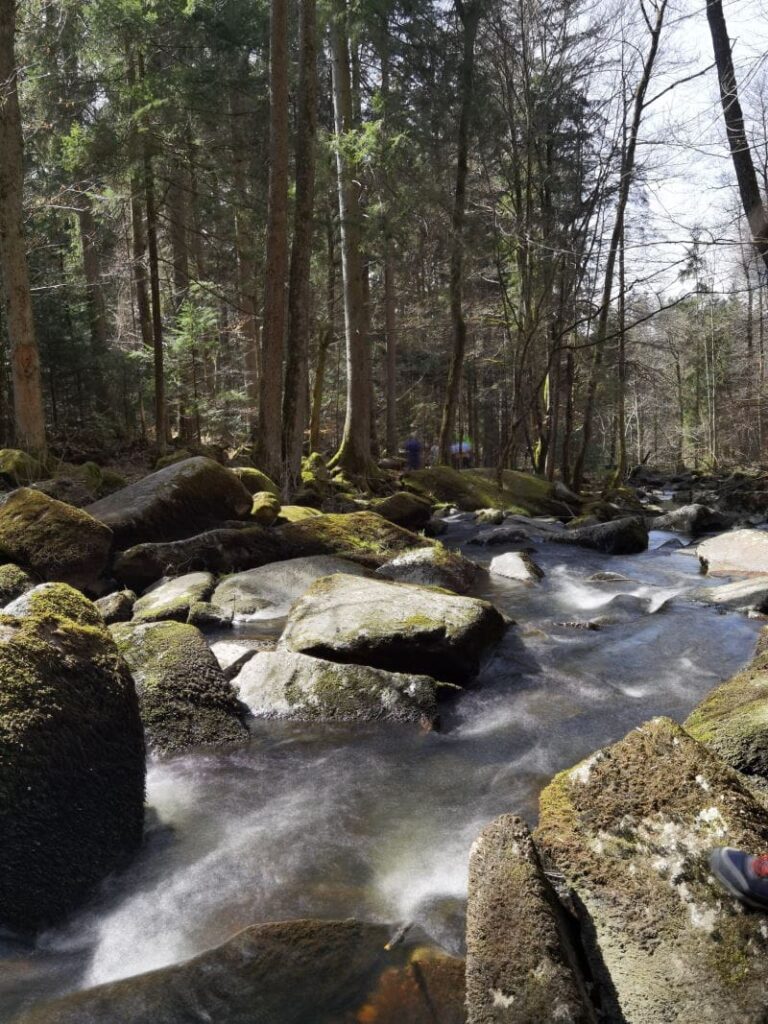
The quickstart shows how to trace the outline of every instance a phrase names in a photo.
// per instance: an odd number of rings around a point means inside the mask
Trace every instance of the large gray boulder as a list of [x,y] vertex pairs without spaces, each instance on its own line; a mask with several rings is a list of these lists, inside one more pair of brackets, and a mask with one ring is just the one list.
[[350,561],[332,556],[308,556],[266,565],[228,576],[218,584],[211,598],[212,605],[233,616],[236,622],[255,617],[279,617],[287,614],[291,604],[299,598],[315,580],[336,573],[345,573],[356,576],[367,575],[366,569]]
[[169,621],[142,624],[118,624],[111,627],[112,634],[134,677],[139,698],[141,716],[149,748],[161,755],[176,754],[202,746],[226,746],[247,740],[248,732],[243,721],[244,711],[231,685],[226,679],[200,631],[191,625]]
[[632,731],[621,741],[557,776],[542,794],[536,845],[553,861],[575,893],[586,950],[606,1018],[641,1024],[763,1024],[768,1003],[765,916],[747,912],[720,888],[709,871],[708,854],[711,847],[728,845],[752,851],[768,850],[768,812],[736,773],[670,719],[656,719]]
[[142,542],[174,540],[197,533],[225,520],[246,518],[250,513],[252,501],[251,495],[233,473],[209,458],[198,456],[174,463],[88,506],[87,512],[112,530],[116,548],[121,550]]
[[685,533],[691,536],[728,529],[733,524],[733,517],[722,513],[705,505],[695,503],[675,509],[653,519],[651,525],[653,530],[665,530]]
[[98,599],[94,602],[104,621],[108,625],[120,622],[126,622],[131,619],[133,612],[133,607],[137,599],[136,594],[132,591],[126,589],[117,591]]
[[67,583],[80,589],[86,589],[92,586],[107,566],[112,542],[112,534],[109,528],[83,510],[71,506],[30,488],[20,488],[10,493],[0,507],[0,556],[5,561],[13,562],[43,579]]
[[501,637],[506,627],[504,617],[488,602],[441,592],[434,589],[336,574],[316,581],[292,609],[280,641],[281,647],[333,661],[369,665],[393,671],[430,675],[441,680],[463,684],[476,674],[484,651]]
[[483,572],[479,565],[457,552],[448,550],[439,543],[430,548],[419,548],[406,551],[380,566],[376,571],[377,576],[397,582],[439,587],[460,594],[465,594],[471,589]]
[[135,686],[127,668],[95,607],[74,589],[62,584],[48,584],[26,594],[22,618],[3,614],[0,625],[0,925],[28,934],[57,922],[79,906],[107,875],[124,867],[139,848],[142,839],[145,765],[144,745]]
[[768,575],[747,578],[720,586],[699,588],[691,592],[690,596],[694,599],[722,609],[747,612],[754,611],[761,613],[768,612]]
[[337,513],[324,514],[300,521],[285,524],[274,531],[289,553],[286,557],[298,557],[314,555],[336,555],[373,567],[380,565],[406,550],[419,547],[430,547],[432,542],[412,532],[394,524],[373,512],[362,511],[341,514]]
[[191,571],[206,571],[220,575],[274,562],[289,557],[285,547],[275,531],[254,525],[245,528],[227,527],[208,531],[178,541],[135,545],[117,556],[113,568],[114,575],[126,586],[140,590],[165,576],[182,575]]
[[417,531],[423,529],[430,520],[432,513],[432,504],[427,499],[407,491],[402,491],[374,501],[371,506],[373,511],[390,522],[408,529]]
[[721,574],[728,575],[733,573],[743,575],[768,574],[768,532],[754,529],[742,529],[729,532],[707,540],[698,545],[697,553],[703,572],[715,575]]
[[594,1024],[597,1018],[587,996],[582,977],[575,968],[577,960],[573,945],[574,927],[545,876],[528,828],[519,818],[505,814],[486,827],[474,842],[470,856],[467,919],[467,959],[466,964],[468,1024],[542,1024],[549,1021],[570,1024]]
[[599,551],[604,554],[621,555],[640,553],[648,548],[648,530],[643,519],[639,517],[630,516],[606,522],[576,528],[552,534],[549,539],[558,543],[571,544]]
[[439,684],[427,676],[391,672],[363,665],[340,664],[281,649],[277,651],[261,653],[247,661],[234,681],[241,699],[256,717],[293,718],[303,720],[329,720],[420,722],[432,724],[435,719]]
[[138,623],[168,620],[187,622],[192,607],[197,603],[206,601],[214,589],[215,581],[213,575],[207,572],[194,572],[181,576],[162,580],[151,587],[137,600],[133,608],[133,621]]

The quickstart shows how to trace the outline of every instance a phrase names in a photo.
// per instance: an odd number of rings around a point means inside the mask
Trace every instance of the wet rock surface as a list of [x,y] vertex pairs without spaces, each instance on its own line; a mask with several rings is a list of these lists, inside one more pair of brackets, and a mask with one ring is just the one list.
[[439,545],[429,548],[420,548],[405,552],[376,569],[376,576],[397,582],[439,587],[460,594],[466,594],[477,581],[483,572],[480,566],[455,551],[451,551]]
[[636,554],[648,549],[648,531],[643,520],[639,517],[626,517],[603,523],[580,527],[554,534],[551,539],[559,543],[572,544],[596,550],[605,554],[616,555]]
[[768,574],[768,532],[749,529],[742,529],[729,532],[702,542],[696,550],[703,572],[711,574]]
[[523,552],[510,552],[493,558],[489,567],[490,574],[525,583],[534,583],[544,577],[544,572],[529,555]]

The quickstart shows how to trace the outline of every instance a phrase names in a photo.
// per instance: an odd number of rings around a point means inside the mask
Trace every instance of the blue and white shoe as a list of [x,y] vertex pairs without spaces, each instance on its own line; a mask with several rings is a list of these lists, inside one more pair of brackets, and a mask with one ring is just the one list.
[[756,909],[768,911],[768,855],[752,856],[742,851],[730,848],[715,848],[710,852],[709,859],[710,868],[714,876],[729,893],[745,905]]

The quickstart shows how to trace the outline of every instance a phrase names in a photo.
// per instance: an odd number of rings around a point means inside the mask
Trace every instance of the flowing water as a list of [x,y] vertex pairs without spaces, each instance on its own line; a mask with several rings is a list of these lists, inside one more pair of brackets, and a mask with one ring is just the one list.
[[[548,575],[535,588],[493,577],[479,591],[519,623],[485,664],[479,680],[444,713],[441,732],[426,734],[405,727],[256,722],[249,747],[228,754],[191,756],[149,765],[148,789],[151,823],[144,851],[129,872],[110,883],[96,902],[62,928],[46,933],[31,950],[0,939],[0,1022],[36,1000],[173,963],[218,943],[240,928],[256,922],[299,917],[354,917],[387,922],[413,921],[456,952],[469,848],[480,827],[499,813],[513,811],[535,822],[538,792],[551,776],[653,715],[666,714],[681,721],[704,693],[749,660],[760,623],[692,603],[685,592],[701,583],[695,557],[661,545],[671,536],[657,534],[645,555],[613,558],[571,547],[541,544],[535,556]],[[447,542],[463,546],[474,531],[460,516],[448,531]],[[629,582],[588,583],[589,575],[605,569],[626,575]],[[594,631],[573,623],[602,616],[624,619]],[[505,550],[465,547],[469,555],[483,562]]]

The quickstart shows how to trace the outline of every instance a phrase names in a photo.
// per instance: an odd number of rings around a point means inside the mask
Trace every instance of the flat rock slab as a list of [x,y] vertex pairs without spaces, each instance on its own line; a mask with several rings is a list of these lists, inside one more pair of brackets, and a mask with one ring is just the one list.
[[255,568],[226,577],[216,588],[211,598],[212,605],[232,614],[235,621],[246,621],[251,618],[279,617],[287,615],[291,604],[299,598],[315,580],[337,573],[344,573],[356,576],[366,576],[368,571],[351,561],[332,556],[312,556],[292,559]]
[[563,874],[576,895],[587,952],[606,1018],[641,1024],[757,1024],[764,1021],[768,999],[768,931],[765,914],[748,913],[716,883],[709,870],[708,853],[713,846],[731,846],[752,851],[768,850],[768,812],[735,772],[671,720],[661,718],[638,727],[620,741],[557,776],[542,794],[540,824],[535,836],[537,845]]
[[270,653],[261,653],[247,662],[233,682],[240,697],[256,717],[271,717],[310,720],[423,722],[431,725],[435,718],[439,684],[429,677],[390,672],[368,666],[341,664],[283,650]]
[[690,595],[693,599],[718,607],[730,610],[743,611],[754,611],[762,613],[768,612],[768,575],[748,578],[719,586],[695,589]]
[[240,671],[246,662],[262,651],[274,650],[275,642],[267,640],[238,639],[214,641],[210,648],[226,678],[231,681]]
[[507,625],[501,613],[488,602],[440,592],[434,589],[355,577],[340,574],[317,580],[293,607],[280,641],[280,647],[333,661],[369,665],[393,671],[429,675],[440,680],[463,684],[477,673],[483,652],[502,636]]
[[467,920],[467,1000],[469,1024],[543,1024],[548,1021],[593,1024],[597,1019],[586,995],[583,979],[575,968],[576,959],[570,938],[575,930],[545,876],[527,826],[518,818],[505,814],[486,827],[474,842],[470,857]]
[[195,572],[159,582],[147,590],[136,602],[133,609],[133,622],[153,622],[167,620],[186,622],[191,608],[195,603],[205,601],[214,588],[215,582],[213,575],[207,572]]
[[523,583],[536,583],[545,576],[544,572],[529,555],[523,552],[509,552],[492,558],[489,568],[490,574]]
[[190,536],[227,519],[241,519],[250,515],[252,496],[234,474],[209,458],[198,456],[172,464],[88,506],[86,511],[113,531],[116,549],[121,550],[143,542],[173,540]]
[[415,547],[430,547],[432,542],[421,536],[394,524],[373,512],[363,511],[357,512],[324,514],[301,521],[286,524],[275,529],[274,533],[286,547],[287,557],[300,557],[314,555],[336,555],[373,567],[383,564],[394,556]]
[[707,540],[698,545],[697,554],[704,572],[715,575],[719,574],[728,575],[732,573],[743,575],[768,574],[768,532],[750,529],[743,529],[729,532]]

